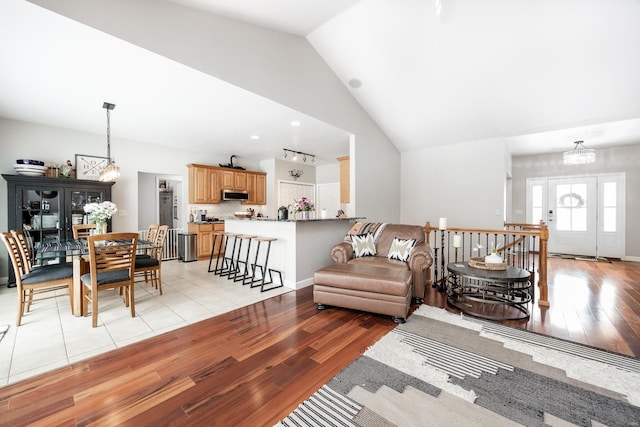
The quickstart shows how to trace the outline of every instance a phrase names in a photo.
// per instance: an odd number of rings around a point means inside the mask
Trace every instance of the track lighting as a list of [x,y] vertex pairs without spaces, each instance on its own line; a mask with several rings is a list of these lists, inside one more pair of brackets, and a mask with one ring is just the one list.
[[297,161],[299,155],[303,156],[302,157],[302,161],[306,163],[308,157],[312,158],[311,159],[311,163],[315,165],[316,163],[316,159],[314,154],[306,153],[298,151],[287,149],[286,148],[282,150],[284,151],[283,159],[287,159],[287,154],[290,153],[293,155],[292,158],[293,161]]

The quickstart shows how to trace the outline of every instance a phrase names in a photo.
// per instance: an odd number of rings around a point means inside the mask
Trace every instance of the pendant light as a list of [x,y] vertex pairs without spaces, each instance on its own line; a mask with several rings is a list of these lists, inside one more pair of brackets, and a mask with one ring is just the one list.
[[120,176],[120,168],[115,165],[111,158],[110,151],[110,112],[115,108],[115,104],[104,102],[103,104],[103,108],[106,109],[107,119],[107,158],[108,162],[106,167],[100,172],[99,180],[105,182],[113,182],[117,180]]
[[583,141],[574,141],[575,146],[573,150],[570,150],[563,153],[563,163],[566,165],[575,165],[593,163],[596,161],[596,154],[595,150],[584,147]]

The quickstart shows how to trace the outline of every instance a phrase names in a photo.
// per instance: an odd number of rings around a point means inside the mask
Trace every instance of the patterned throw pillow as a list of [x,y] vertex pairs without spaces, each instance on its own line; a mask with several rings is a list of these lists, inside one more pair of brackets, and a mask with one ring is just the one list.
[[351,235],[351,241],[354,253],[354,257],[375,256],[377,253],[372,233],[366,233],[368,234]]
[[388,259],[392,260],[396,260],[406,262],[408,260],[412,250],[416,244],[416,239],[400,239],[395,236],[392,244],[388,253]]
[[350,243],[351,241],[351,235],[363,235],[370,232],[373,236],[374,243],[377,243],[383,230],[384,230],[387,224],[385,223],[370,223],[356,222],[346,234],[344,240],[345,242]]

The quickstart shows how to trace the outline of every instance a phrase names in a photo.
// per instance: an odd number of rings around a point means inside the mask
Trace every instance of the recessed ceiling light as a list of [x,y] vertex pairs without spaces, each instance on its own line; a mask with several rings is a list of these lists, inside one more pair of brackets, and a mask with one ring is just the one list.
[[258,135],[251,135],[251,137],[250,138],[254,140],[257,140],[261,137]]
[[291,126],[296,127],[300,126],[302,124],[298,121],[292,121],[290,124]]
[[362,81],[358,79],[354,78],[354,79],[349,80],[348,84],[353,88],[355,88],[356,89],[361,87],[362,85]]

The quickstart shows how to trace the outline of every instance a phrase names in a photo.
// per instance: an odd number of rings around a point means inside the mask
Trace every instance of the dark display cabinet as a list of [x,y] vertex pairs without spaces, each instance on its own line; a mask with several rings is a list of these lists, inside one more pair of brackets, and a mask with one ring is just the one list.
[[[114,183],[106,183],[95,181],[14,175],[8,175],[2,174],[7,183],[8,207],[8,229],[23,230],[33,244],[42,241],[67,240],[73,238],[72,225],[86,223],[87,219],[84,209],[85,204],[94,202],[111,201],[111,188]],[[13,282],[13,270],[9,268],[10,282]]]

